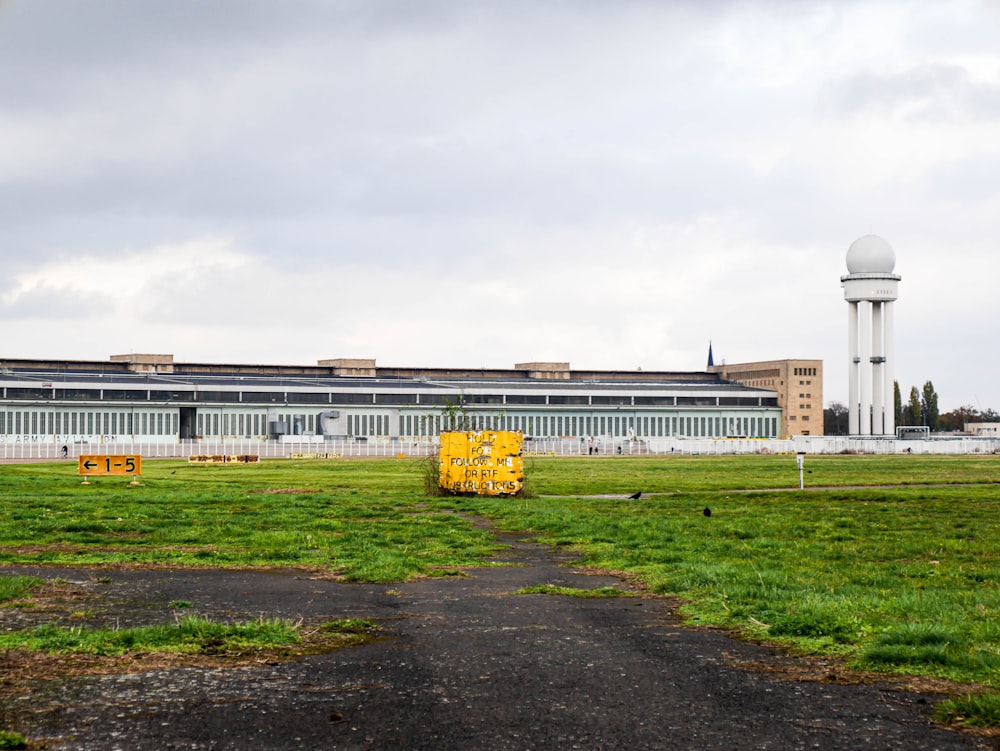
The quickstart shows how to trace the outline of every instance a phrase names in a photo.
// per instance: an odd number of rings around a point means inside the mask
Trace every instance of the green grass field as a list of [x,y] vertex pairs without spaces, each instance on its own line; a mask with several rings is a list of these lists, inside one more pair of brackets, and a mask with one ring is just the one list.
[[[103,478],[84,486],[70,464],[2,465],[0,469],[0,563],[85,564],[147,562],[175,565],[303,566],[331,570],[350,580],[390,582],[421,575],[447,575],[458,567],[487,564],[495,549],[495,541],[468,517],[487,517],[502,529],[529,531],[540,541],[573,549],[588,566],[628,573],[653,592],[682,598],[684,615],[693,623],[723,626],[749,637],[778,641],[809,653],[838,655],[857,669],[943,678],[975,688],[974,699],[941,707],[941,718],[996,724],[1000,671],[1000,457],[806,456],[806,491],[799,491],[795,456],[598,458],[529,458],[530,498],[431,497],[424,491],[425,462],[411,460],[274,461],[242,466],[202,466],[170,461],[145,462],[141,486],[130,487],[127,479]],[[638,490],[644,496],[635,502],[625,497]]]

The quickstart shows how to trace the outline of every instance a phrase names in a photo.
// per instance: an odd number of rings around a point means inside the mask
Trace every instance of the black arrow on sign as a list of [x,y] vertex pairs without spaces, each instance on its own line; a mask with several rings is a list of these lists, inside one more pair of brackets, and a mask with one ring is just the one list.
[[83,467],[86,469],[90,469],[95,467],[99,465],[95,462],[91,462],[90,460],[88,460],[84,462]]

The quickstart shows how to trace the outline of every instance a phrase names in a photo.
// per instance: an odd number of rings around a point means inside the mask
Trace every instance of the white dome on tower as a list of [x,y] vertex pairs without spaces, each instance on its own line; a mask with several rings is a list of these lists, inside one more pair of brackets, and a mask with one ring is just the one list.
[[846,260],[847,267],[850,274],[869,273],[881,273],[892,274],[895,264],[895,254],[889,243],[879,236],[872,234],[868,234],[854,241],[848,249]]

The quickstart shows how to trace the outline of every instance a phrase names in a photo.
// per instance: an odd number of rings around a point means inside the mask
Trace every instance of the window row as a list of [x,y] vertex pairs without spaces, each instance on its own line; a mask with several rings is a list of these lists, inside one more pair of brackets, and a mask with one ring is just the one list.
[[5,399],[85,401],[145,401],[179,403],[275,404],[358,405],[410,405],[447,406],[451,404],[494,405],[662,406],[775,406],[776,399],[745,396],[645,396],[582,394],[575,395],[513,394],[464,394],[373,393],[205,391],[162,391],[150,390],[29,388],[7,387],[2,390]]
[[[514,415],[466,415],[465,424],[457,427],[472,430],[508,430],[521,431],[533,437],[578,437],[601,436],[651,438],[673,436],[722,438],[731,436],[776,437],[778,433],[778,417],[768,417],[630,416],[571,416],[549,415],[532,416]],[[399,435],[405,437],[428,437],[451,428],[440,416],[426,415],[399,415]]]
[[209,437],[238,436],[249,438],[266,436],[268,430],[266,413],[231,413],[210,411],[212,412],[198,412],[196,427],[197,435]]
[[[347,436],[378,436],[427,437],[451,429],[488,430],[518,430],[535,437],[600,436],[652,438],[674,436],[697,437],[725,437],[732,436],[777,437],[778,418],[770,416],[745,417],[696,416],[586,415],[506,415],[466,414],[461,416],[400,414],[396,425],[391,425],[390,414],[346,414]],[[182,418],[174,412],[2,410],[0,414],[0,435],[97,435],[120,436],[177,435],[181,429]],[[321,431],[318,414],[285,413],[270,417],[281,427],[270,425],[266,412],[229,413],[219,410],[198,412],[195,425],[197,437],[229,437],[262,438],[273,432],[294,435],[315,435]]]
[[177,433],[177,416],[171,413],[108,411],[71,411],[10,410],[0,412],[0,435],[107,435],[111,436],[154,435],[171,435]]

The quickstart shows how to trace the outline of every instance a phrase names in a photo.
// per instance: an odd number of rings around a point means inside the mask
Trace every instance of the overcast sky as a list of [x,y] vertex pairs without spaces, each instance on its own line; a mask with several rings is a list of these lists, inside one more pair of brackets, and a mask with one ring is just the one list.
[[554,360],[589,369],[703,370],[710,339],[718,362],[819,357],[826,367],[826,402],[847,400],[847,308],[840,285],[848,246],[871,231],[894,246],[901,281],[896,313],[896,377],[905,393],[932,379],[944,411],[964,404],[1000,409],[1000,253],[1000,1],[848,2],[689,0],[0,0],[0,358],[99,359],[130,352],[173,354],[177,362],[310,364],[334,357],[366,357],[386,366],[512,367],[517,361]]

